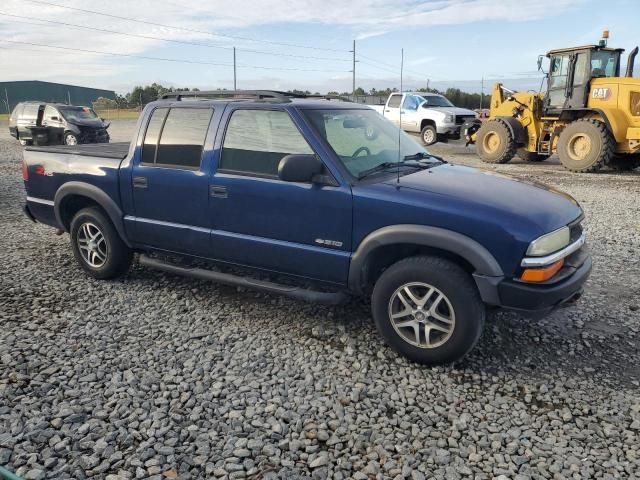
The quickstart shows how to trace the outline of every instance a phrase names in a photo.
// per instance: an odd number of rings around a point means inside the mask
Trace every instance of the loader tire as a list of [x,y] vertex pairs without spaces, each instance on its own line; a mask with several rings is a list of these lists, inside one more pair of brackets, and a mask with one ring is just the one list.
[[560,134],[557,147],[557,152],[562,165],[569,170],[576,172],[596,172],[609,163],[614,156],[616,144],[615,140],[603,122],[595,119],[579,119],[569,124]]
[[536,152],[531,152],[523,148],[519,148],[517,151],[517,156],[521,158],[523,161],[530,162],[540,162],[544,161],[548,159],[548,155],[543,155]]
[[640,167],[640,154],[630,154],[626,155],[616,155],[609,161],[608,166],[612,169],[618,171],[631,171],[639,167]]
[[508,162],[516,155],[516,142],[510,129],[501,120],[490,120],[482,125],[478,131],[476,136],[477,152],[481,159],[486,163],[496,163],[503,164]]

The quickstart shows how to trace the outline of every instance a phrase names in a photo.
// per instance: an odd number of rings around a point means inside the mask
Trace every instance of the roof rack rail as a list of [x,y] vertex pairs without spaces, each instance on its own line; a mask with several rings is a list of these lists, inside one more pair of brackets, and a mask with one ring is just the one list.
[[293,99],[314,98],[332,100],[350,101],[347,98],[335,95],[311,95],[270,90],[214,90],[210,91],[180,91],[168,92],[160,95],[158,99],[172,99],[180,101],[184,98],[189,98],[243,100],[267,101],[288,103]]

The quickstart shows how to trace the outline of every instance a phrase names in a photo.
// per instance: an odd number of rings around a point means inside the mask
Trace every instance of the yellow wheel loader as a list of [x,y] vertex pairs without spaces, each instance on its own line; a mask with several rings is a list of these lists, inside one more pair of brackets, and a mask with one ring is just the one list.
[[[562,164],[569,170],[579,172],[594,172],[605,166],[620,170],[629,170],[640,166],[640,78],[633,78],[633,68],[638,46],[629,54],[625,76],[620,77],[620,59],[623,49],[607,48],[606,43],[607,31],[599,44],[548,51],[547,56],[550,60],[546,92],[537,93],[512,91],[497,83],[492,92],[489,118],[484,124],[476,120],[466,123],[462,130],[468,144],[475,143],[479,157],[486,163],[507,163],[516,155],[527,161],[542,161],[556,152]],[[538,58],[538,68],[541,69],[543,57]]]

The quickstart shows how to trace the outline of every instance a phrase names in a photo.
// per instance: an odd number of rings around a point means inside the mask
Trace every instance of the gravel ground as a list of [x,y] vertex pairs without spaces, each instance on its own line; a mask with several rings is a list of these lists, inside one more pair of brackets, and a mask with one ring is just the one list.
[[[596,266],[580,303],[534,323],[513,313],[493,312],[479,346],[461,364],[444,368],[422,368],[399,358],[381,343],[364,302],[329,308],[167,275],[136,266],[122,281],[100,282],[85,277],[75,265],[66,235],[57,237],[51,228],[31,223],[20,214],[23,192],[19,164],[21,149],[0,122],[0,358],[0,462],[27,479],[56,478],[156,479],[237,478],[304,478],[483,479],[640,478],[640,264],[640,173],[569,174],[553,161],[532,165],[514,163],[490,168],[523,178],[543,181],[575,195],[587,213],[586,227]],[[461,144],[435,145],[432,150],[456,162],[488,168]],[[126,140],[135,123],[122,121],[112,125],[113,140]]]

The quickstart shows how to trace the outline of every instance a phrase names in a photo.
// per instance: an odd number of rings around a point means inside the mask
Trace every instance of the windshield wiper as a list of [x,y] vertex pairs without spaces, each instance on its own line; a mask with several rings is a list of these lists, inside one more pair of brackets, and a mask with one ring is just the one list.
[[[413,155],[408,155],[398,162],[384,162],[369,169],[360,172],[357,178],[360,180],[372,174],[384,171],[392,168],[409,167],[424,169],[432,167],[447,162],[442,159],[422,152],[419,152]],[[434,164],[433,162],[424,163],[418,161],[424,159],[429,159],[432,158],[436,159],[439,163]]]
[[360,180],[372,174],[386,170],[390,168],[397,168],[402,165],[402,162],[384,162],[369,169],[360,172],[357,178]]

